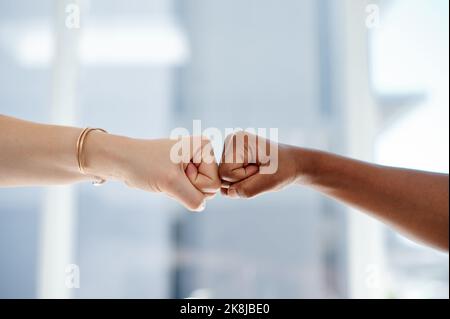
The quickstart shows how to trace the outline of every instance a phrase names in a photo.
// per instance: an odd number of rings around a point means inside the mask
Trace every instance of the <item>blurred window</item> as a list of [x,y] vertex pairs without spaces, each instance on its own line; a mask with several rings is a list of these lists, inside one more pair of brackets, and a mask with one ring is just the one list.
[[[376,143],[376,159],[381,164],[448,173],[449,161],[449,105],[448,24],[449,2],[445,0],[428,1],[416,0],[380,1],[380,10],[381,24],[371,33],[372,77],[373,85],[379,101],[383,116],[383,129]],[[449,256],[421,246],[390,231],[386,230],[385,244],[387,269],[387,296],[395,298],[449,298]]]

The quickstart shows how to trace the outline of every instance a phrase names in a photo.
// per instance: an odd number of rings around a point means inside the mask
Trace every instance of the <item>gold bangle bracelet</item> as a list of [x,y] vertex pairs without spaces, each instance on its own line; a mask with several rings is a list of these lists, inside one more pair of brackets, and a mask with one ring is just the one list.
[[[84,168],[85,166],[85,158],[84,149],[85,141],[89,133],[93,131],[99,131],[105,133],[107,133],[107,131],[103,129],[99,128],[92,128],[86,127],[88,128],[83,129],[78,138],[76,146],[77,148],[77,159],[79,171],[84,175],[87,175]],[[92,181],[93,185],[100,185],[106,182],[105,180],[101,178],[96,176],[92,176],[94,180]]]

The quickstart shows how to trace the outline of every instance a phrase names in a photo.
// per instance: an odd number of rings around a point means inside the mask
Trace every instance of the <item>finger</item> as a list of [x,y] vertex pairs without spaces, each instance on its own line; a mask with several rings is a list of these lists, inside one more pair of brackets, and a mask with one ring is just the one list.
[[204,195],[206,200],[210,200],[214,198],[217,194],[217,192],[215,193],[205,193]]
[[232,164],[245,164],[245,155],[244,148],[246,147],[244,138],[240,132],[236,133],[230,134],[226,137],[223,150],[221,159],[221,163]]
[[217,173],[217,176],[212,178],[208,176],[201,173],[199,168],[191,168],[195,165],[189,164],[186,170],[186,174],[191,182],[197,189],[203,193],[216,193],[220,189],[221,185],[220,179]]
[[219,166],[219,175],[223,181],[234,183],[253,175],[258,171],[257,154],[257,136],[246,132],[241,131],[227,136],[224,144],[224,148],[220,165]]
[[223,151],[222,149],[221,163],[227,163],[234,162],[233,153],[234,155],[234,147],[233,149],[234,141],[233,143],[234,134],[229,134],[225,139],[224,144]]
[[212,193],[216,193],[220,189],[221,183],[218,171],[218,164],[217,164],[212,146],[212,145],[209,141],[202,147],[202,161],[198,167],[198,172],[199,172],[197,184],[203,192]]
[[232,189],[230,193],[228,188],[221,188],[221,194],[226,197],[233,199],[238,199],[239,197],[235,190]]
[[222,180],[221,183],[221,189],[228,189],[232,183],[231,183],[227,181]]
[[192,163],[188,163],[185,170],[186,175],[191,182],[193,184],[196,179],[198,174],[198,170],[196,166]]
[[257,174],[253,175],[246,179],[230,186],[228,190],[228,196],[235,198],[237,197],[242,198],[252,198],[267,191],[267,183],[266,179],[269,176]]
[[227,190],[227,196],[230,198],[234,199],[238,199],[239,197],[238,193],[237,193],[236,189],[232,188],[231,188]]
[[[186,169],[186,173],[189,179],[193,185],[203,193],[216,193],[220,189],[221,183],[218,172],[218,166],[215,159],[214,154],[211,143],[206,140],[202,140],[203,147],[195,153],[193,159],[195,164],[188,164]],[[199,158],[198,154],[201,153]]]
[[169,190],[170,194],[183,204],[186,208],[192,211],[202,211],[205,207],[205,198],[204,194],[194,187],[186,176],[180,176],[177,181],[173,182]]
[[219,168],[219,174],[222,181],[229,183],[235,183],[245,179],[255,174],[259,171],[259,166],[251,164],[243,167],[243,164],[222,164]]
[[228,188],[221,188],[221,194],[224,196],[228,196]]

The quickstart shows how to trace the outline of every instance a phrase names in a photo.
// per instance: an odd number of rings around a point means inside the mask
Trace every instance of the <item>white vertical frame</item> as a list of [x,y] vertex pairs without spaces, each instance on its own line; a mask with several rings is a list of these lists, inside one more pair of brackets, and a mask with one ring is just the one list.
[[[369,13],[366,10],[368,5],[378,1],[360,0],[344,0],[336,2],[333,7],[336,11],[335,31],[336,60],[340,64],[336,66],[338,78],[335,89],[338,93],[339,99],[339,104],[343,109],[344,136],[347,147],[347,156],[372,162],[374,153],[373,146],[379,123],[379,112],[371,91],[370,83],[369,32],[366,22]],[[352,298],[385,298],[384,280],[384,267],[383,233],[382,224],[365,214],[354,209],[348,209],[348,234],[347,245],[348,249],[347,262],[348,296]]]
[[[66,268],[73,262],[76,219],[76,209],[75,190],[73,186],[49,187],[45,192],[40,233],[38,284],[38,298],[72,298],[72,289],[66,286]],[[77,89],[79,57],[78,58],[79,29],[66,27],[66,8],[68,4],[80,5],[77,0],[55,0],[55,22],[54,35],[55,43],[53,61],[51,120],[54,124],[71,125],[76,124],[76,95]]]

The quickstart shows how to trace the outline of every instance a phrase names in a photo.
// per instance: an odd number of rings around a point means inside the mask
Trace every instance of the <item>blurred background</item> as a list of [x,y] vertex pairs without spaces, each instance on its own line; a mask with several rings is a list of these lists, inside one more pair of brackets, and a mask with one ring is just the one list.
[[[175,126],[192,129],[192,120],[201,120],[203,128],[278,128],[280,142],[326,150],[377,163],[448,173],[449,163],[449,1],[443,0],[93,0],[0,0],[0,113],[39,122],[100,127],[114,133],[143,138],[167,137]],[[296,188],[246,201],[230,201],[217,196],[202,214],[192,214],[162,195],[148,194],[112,182],[95,189],[89,183],[68,187],[0,189],[0,298],[175,298],[198,297],[221,298],[449,298],[449,256],[412,242],[370,218],[307,189]]]

